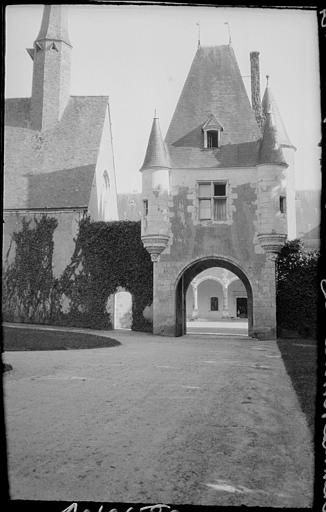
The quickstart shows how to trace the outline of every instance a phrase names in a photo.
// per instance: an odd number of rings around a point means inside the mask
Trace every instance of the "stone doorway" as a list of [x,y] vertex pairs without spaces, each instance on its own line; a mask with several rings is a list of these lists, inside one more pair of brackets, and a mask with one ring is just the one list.
[[116,292],[110,295],[107,301],[106,308],[107,313],[110,315],[111,321],[112,329],[125,329],[130,330],[132,326],[132,296],[130,292],[120,286],[116,291]]

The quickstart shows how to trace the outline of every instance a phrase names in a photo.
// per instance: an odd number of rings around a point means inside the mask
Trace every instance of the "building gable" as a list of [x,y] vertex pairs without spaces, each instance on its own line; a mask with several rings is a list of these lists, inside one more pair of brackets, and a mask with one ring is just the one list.
[[4,160],[5,166],[4,189],[4,209],[28,209],[49,208],[88,207],[90,195],[100,144],[108,102],[108,97],[74,97],[70,99],[61,121],[52,129],[44,132],[40,132],[30,129],[29,112],[30,99],[22,98],[6,100],[5,124],[5,145]]

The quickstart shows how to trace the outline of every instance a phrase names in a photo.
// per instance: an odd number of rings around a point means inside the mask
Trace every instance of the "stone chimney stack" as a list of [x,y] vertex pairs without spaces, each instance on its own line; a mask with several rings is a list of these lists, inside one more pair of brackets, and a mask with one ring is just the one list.
[[259,55],[259,51],[254,51],[250,53],[251,71],[251,89],[252,103],[252,107],[254,111],[257,123],[262,130],[263,124],[264,120],[262,112],[261,98],[260,89],[260,76]]

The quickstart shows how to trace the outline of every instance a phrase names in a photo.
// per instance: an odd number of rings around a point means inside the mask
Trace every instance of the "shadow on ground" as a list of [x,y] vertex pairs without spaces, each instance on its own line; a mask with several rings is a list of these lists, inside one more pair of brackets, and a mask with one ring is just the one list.
[[278,339],[277,343],[280,350],[285,367],[290,378],[299,400],[301,408],[305,415],[311,432],[314,433],[315,415],[315,405],[317,381],[317,341],[313,339],[300,339]]
[[3,351],[29,351],[52,350],[90,349],[96,348],[113,347],[121,345],[119,341],[111,338],[88,333],[75,332],[71,331],[67,332],[51,330],[38,330],[10,327],[2,327]]

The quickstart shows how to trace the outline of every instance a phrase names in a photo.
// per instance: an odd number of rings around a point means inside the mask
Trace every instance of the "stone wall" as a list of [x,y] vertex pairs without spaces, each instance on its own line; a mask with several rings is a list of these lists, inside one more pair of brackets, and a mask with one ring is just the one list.
[[[287,233],[287,215],[280,212],[279,198],[285,191],[284,168],[266,165],[259,168],[227,169],[229,170],[174,170],[171,174],[171,193],[169,205],[170,239],[168,246],[161,255],[159,262],[154,264],[154,330],[155,334],[176,335],[176,324],[180,318],[180,307],[185,308],[176,300],[178,283],[185,270],[195,262],[210,260],[216,264],[236,273],[239,278],[238,270],[247,278],[247,283],[252,299],[248,300],[249,314],[249,335],[263,337],[276,337],[275,272],[275,261],[267,256],[259,241],[258,235],[262,233]],[[225,221],[199,220],[198,209],[198,181],[226,181],[227,199],[227,217]]]

